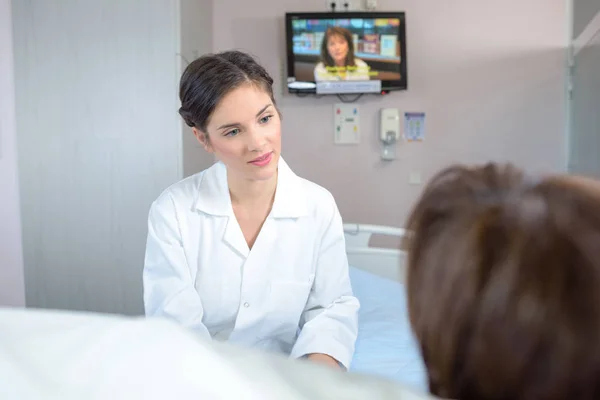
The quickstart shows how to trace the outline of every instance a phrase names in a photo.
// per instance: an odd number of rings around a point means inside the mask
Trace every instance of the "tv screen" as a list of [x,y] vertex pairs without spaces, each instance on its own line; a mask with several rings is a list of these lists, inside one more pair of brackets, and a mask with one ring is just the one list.
[[335,13],[286,13],[287,66],[287,84],[289,93],[344,94],[342,93],[378,93],[396,90],[405,90],[407,86],[407,74],[405,12],[337,12]]

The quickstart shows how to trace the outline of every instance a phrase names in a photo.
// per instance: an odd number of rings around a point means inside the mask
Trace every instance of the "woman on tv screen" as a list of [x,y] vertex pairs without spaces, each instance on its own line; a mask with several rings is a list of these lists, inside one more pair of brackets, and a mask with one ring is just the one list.
[[340,27],[331,27],[326,30],[324,35],[321,47],[321,60],[314,69],[315,81],[355,80],[369,80],[369,66],[362,60],[355,57],[355,50],[351,32],[347,29]]

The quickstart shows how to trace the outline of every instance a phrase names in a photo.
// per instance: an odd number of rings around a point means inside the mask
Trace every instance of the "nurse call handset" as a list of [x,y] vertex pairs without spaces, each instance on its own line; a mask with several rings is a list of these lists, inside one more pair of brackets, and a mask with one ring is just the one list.
[[383,142],[388,144],[392,144],[399,140],[400,140],[400,117],[398,109],[388,108],[381,110],[380,121],[380,137]]
[[396,142],[400,140],[400,115],[398,109],[387,108],[381,109],[380,116],[380,129],[379,135],[383,145],[382,149],[381,158],[384,160],[394,160],[396,157]]

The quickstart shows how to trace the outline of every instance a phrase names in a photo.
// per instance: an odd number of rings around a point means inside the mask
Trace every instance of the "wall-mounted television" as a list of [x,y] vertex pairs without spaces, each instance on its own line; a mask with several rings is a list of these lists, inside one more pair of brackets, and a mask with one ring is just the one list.
[[407,89],[406,23],[404,12],[318,12],[304,13],[286,13],[287,83],[289,93],[304,94],[347,94],[384,93],[391,91]]

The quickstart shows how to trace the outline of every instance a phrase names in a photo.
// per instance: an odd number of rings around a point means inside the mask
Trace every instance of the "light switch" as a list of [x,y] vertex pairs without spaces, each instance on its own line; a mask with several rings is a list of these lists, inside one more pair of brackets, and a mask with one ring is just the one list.
[[377,0],[365,0],[365,9],[368,11],[374,11],[377,7]]

